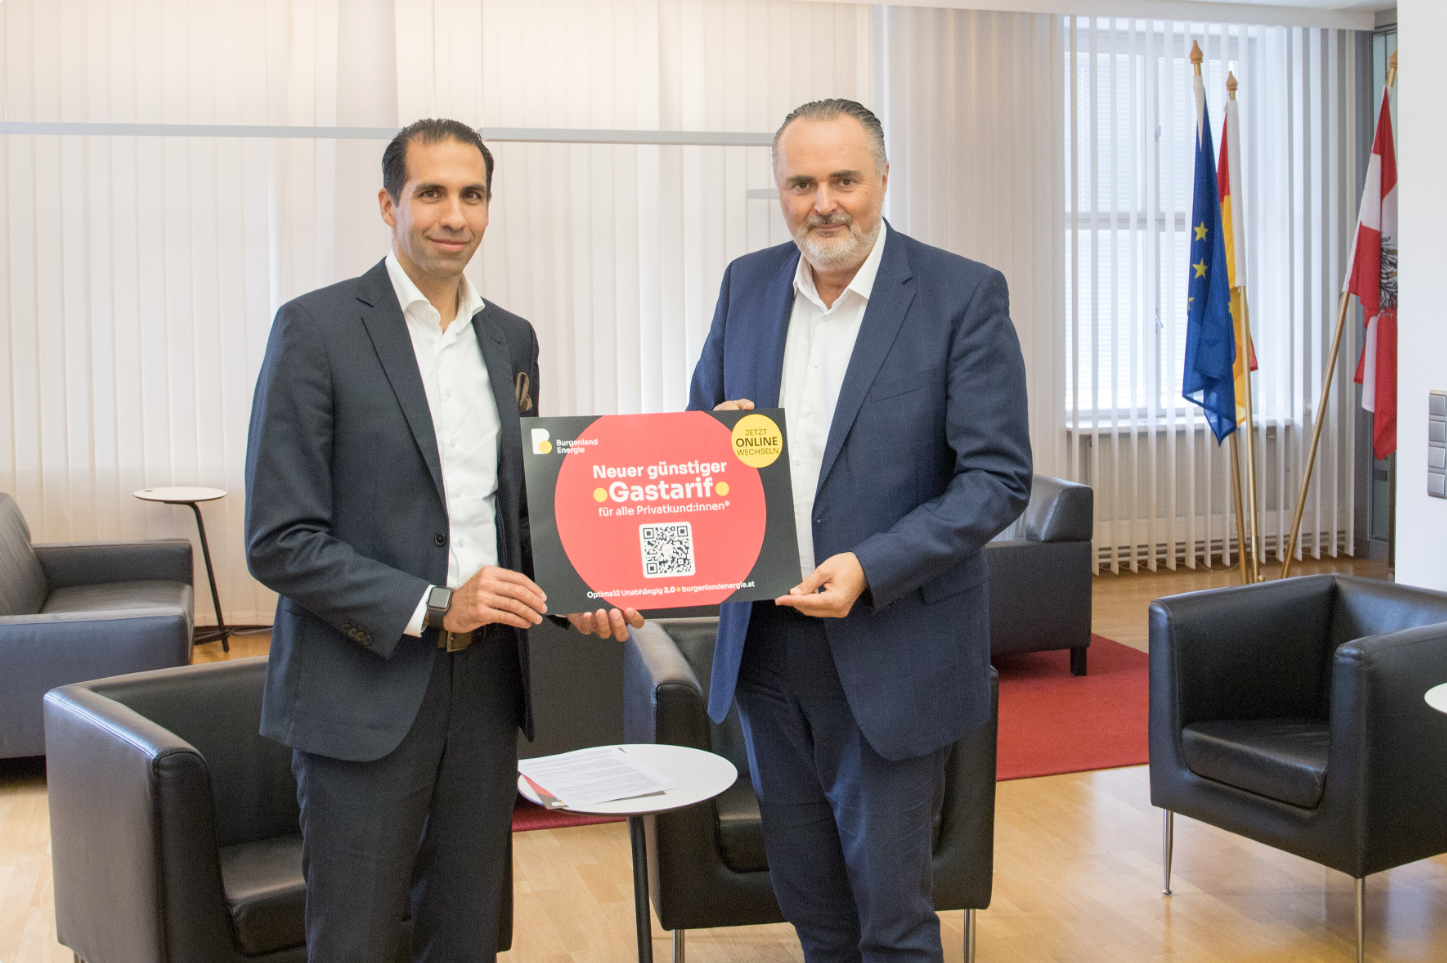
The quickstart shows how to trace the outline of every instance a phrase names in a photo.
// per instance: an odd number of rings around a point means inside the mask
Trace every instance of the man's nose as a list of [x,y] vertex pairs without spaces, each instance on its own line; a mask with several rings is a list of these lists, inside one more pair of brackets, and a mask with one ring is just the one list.
[[454,196],[449,198],[442,211],[441,224],[448,229],[459,230],[466,229],[466,220],[463,214],[460,198]]
[[837,204],[832,192],[827,185],[821,184],[815,191],[813,206],[815,212],[822,215],[829,215],[837,209]]

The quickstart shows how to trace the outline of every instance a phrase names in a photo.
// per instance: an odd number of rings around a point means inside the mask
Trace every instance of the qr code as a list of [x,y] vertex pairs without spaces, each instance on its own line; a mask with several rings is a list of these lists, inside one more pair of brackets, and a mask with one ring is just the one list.
[[688,522],[640,525],[639,531],[645,578],[691,576],[695,574],[695,562],[691,526]]

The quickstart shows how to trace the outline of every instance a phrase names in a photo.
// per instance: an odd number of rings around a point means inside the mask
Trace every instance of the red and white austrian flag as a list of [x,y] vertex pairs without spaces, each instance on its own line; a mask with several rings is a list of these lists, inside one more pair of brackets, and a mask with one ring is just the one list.
[[1365,343],[1354,380],[1363,386],[1362,408],[1373,413],[1373,445],[1375,458],[1383,459],[1396,450],[1397,370],[1397,177],[1389,98],[1390,89],[1385,89],[1363,193],[1353,252],[1344,290],[1357,295],[1363,307],[1366,323]]

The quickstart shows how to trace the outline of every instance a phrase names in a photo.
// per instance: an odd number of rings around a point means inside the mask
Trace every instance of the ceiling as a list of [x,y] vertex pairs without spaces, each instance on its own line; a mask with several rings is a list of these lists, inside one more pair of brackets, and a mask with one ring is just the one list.
[[1296,7],[1325,10],[1381,11],[1395,8],[1398,4],[1393,0],[1199,0],[1199,2],[1213,2],[1218,3],[1227,2],[1241,4]]

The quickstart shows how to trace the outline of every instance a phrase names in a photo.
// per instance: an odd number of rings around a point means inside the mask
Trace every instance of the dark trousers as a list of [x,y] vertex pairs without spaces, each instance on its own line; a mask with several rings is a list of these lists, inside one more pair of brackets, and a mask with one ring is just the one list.
[[932,826],[943,800],[947,748],[922,757],[891,762],[874,751],[860,731],[842,689],[822,622],[771,605],[758,603],[753,610],[736,693],[748,749],[752,780],[759,798],[772,883],[784,916],[796,927],[808,963],[943,960],[939,927],[932,900]]
[[[312,963],[395,963],[400,922],[410,902],[413,925],[411,959],[439,963],[495,960],[510,821],[516,793],[516,735],[522,699],[516,644],[508,632],[454,654],[438,653],[424,699],[411,728],[396,749],[378,761],[351,762],[294,750],[293,763],[301,808],[308,958]],[[410,638],[402,644],[427,644]]]

